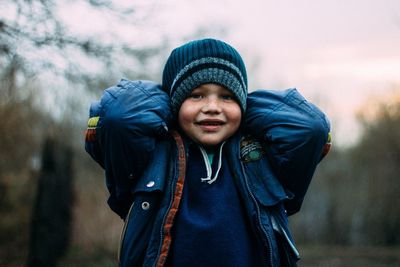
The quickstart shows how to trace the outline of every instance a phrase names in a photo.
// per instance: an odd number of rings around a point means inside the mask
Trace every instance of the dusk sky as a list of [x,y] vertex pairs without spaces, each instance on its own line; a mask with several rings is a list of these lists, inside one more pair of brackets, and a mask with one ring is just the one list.
[[[396,86],[400,92],[400,0],[283,0],[279,1],[267,0],[249,0],[245,1],[227,0],[163,0],[129,1],[114,1],[121,5],[135,8],[133,24],[121,24],[112,20],[106,13],[95,12],[80,1],[68,1],[60,10],[60,14],[70,27],[71,31],[80,32],[84,35],[92,35],[141,46],[161,42],[163,38],[167,37],[172,48],[181,44],[183,39],[189,36],[220,38],[233,45],[242,54],[248,69],[250,91],[259,88],[268,88],[281,89],[295,87],[308,99],[320,106],[328,115],[332,122],[334,141],[339,144],[352,144],[360,134],[354,115],[369,101],[392,94]],[[12,12],[3,9],[2,16],[11,16]]]

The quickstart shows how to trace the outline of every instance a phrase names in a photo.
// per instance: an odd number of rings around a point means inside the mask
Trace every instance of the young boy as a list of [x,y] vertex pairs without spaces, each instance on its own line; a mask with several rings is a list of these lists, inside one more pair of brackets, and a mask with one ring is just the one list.
[[295,89],[280,91],[259,90],[247,95],[247,73],[241,57],[233,47],[219,40],[204,39],[190,42],[173,50],[164,68],[162,87],[150,82],[123,80],[118,86],[106,90],[101,102],[92,106],[86,145],[86,149],[105,170],[110,197],[108,203],[125,221],[120,251],[120,266],[295,266],[299,257],[288,228],[287,216],[298,211],[317,165],[327,152],[329,133],[329,123],[321,111],[302,97]]

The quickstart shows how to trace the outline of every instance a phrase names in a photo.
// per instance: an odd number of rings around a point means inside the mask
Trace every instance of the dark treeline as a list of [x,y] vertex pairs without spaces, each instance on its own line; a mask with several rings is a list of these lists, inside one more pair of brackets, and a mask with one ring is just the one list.
[[27,265],[29,267],[51,267],[56,266],[59,259],[66,253],[69,243],[71,235],[72,209],[74,200],[73,187],[74,176],[72,172],[72,161],[73,155],[70,147],[68,143],[56,138],[50,136],[44,141],[41,161],[42,165],[40,170],[35,201],[32,211],[30,229],[30,238]]
[[293,224],[300,242],[322,243],[342,245],[400,245],[400,237],[396,232],[400,225],[400,182],[399,178],[400,168],[400,102],[395,101],[390,103],[375,103],[376,107],[367,107],[376,111],[374,115],[360,115],[359,119],[363,126],[363,135],[357,144],[352,147],[344,149],[334,148],[325,161],[322,162],[313,181],[303,209],[302,214],[293,217]]

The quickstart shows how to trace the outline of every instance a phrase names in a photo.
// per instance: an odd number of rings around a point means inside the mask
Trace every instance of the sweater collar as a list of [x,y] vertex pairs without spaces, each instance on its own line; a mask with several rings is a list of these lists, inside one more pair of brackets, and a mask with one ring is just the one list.
[[202,155],[203,161],[205,165],[207,172],[207,177],[201,178],[201,181],[210,184],[214,183],[217,179],[222,166],[222,152],[225,142],[225,141],[220,144],[220,146],[213,152],[215,153],[213,156],[215,161],[216,158],[218,161],[218,166],[213,176],[212,165],[209,159],[209,156],[207,152],[201,145],[197,145],[199,148]]

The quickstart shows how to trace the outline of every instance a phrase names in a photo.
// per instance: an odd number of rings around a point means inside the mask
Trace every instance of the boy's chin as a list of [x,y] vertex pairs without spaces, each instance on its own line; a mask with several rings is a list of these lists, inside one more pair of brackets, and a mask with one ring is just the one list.
[[219,138],[221,139],[207,140],[197,140],[197,143],[203,147],[207,149],[212,149],[216,147],[220,146],[220,144],[224,142],[227,139],[225,138]]

